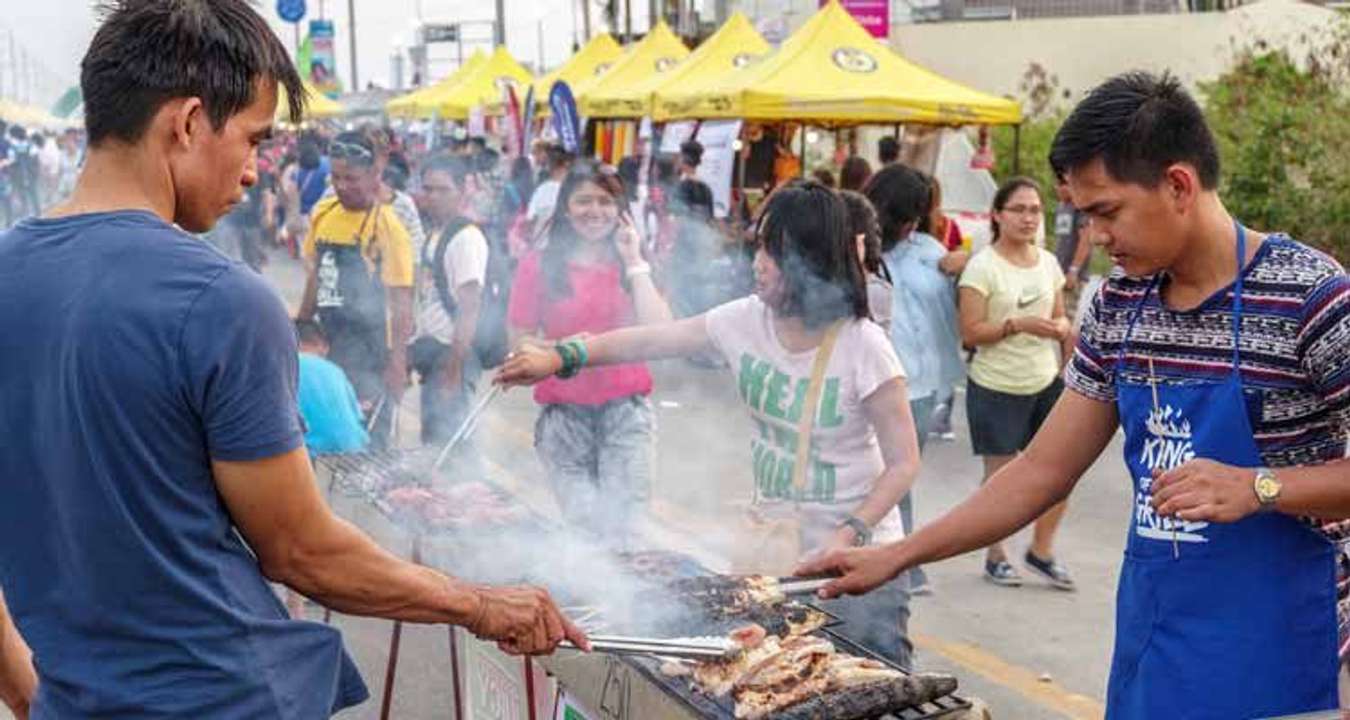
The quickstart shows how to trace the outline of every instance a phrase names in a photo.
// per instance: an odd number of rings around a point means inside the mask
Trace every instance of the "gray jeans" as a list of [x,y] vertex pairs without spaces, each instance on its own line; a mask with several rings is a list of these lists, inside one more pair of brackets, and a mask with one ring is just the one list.
[[598,406],[555,404],[543,406],[535,428],[535,446],[553,487],[565,521],[571,526],[603,539],[617,550],[638,548],[636,527],[649,499],[653,467],[655,416],[649,399],[644,396],[630,396]]

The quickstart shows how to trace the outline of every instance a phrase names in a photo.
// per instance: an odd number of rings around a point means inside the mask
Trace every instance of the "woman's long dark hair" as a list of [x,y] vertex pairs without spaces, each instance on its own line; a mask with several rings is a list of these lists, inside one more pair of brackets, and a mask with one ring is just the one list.
[[[546,232],[547,241],[543,249],[541,259],[548,295],[552,300],[570,296],[572,292],[568,271],[571,257],[577,245],[579,238],[568,216],[568,206],[571,197],[583,183],[589,182],[598,186],[613,197],[618,208],[619,218],[631,217],[630,208],[622,182],[614,171],[598,163],[580,162],[573,166],[561,185],[555,207]],[[620,261],[616,247],[612,241],[605,245],[612,262],[618,265]],[[625,289],[628,283],[624,280]]]
[[996,215],[1002,211],[1013,194],[1024,187],[1034,190],[1038,196],[1042,195],[1040,184],[1030,177],[1018,176],[1005,181],[998,189],[993,200],[990,220],[991,228],[991,244],[999,240],[1000,230]]
[[921,220],[929,209],[929,185],[920,172],[901,164],[893,164],[885,167],[872,176],[863,192],[876,210],[880,227],[882,252],[888,252],[908,237],[901,233],[906,227]]
[[819,328],[841,318],[870,318],[864,271],[857,252],[845,203],[835,191],[814,180],[795,180],[775,191],[766,203],[758,223],[757,236],[762,247],[777,264],[785,285],[782,305],[774,310],[787,317],[800,317],[808,328]]

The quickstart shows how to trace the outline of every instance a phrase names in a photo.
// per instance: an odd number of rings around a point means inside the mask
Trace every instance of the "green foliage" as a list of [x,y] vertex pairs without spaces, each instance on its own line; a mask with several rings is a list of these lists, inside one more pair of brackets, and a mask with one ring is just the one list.
[[[1306,60],[1297,63],[1288,51],[1260,47],[1239,51],[1227,73],[1199,87],[1208,119],[1219,145],[1222,168],[1220,194],[1229,210],[1244,223],[1263,231],[1282,231],[1332,254],[1344,263],[1350,262],[1350,94],[1350,25],[1331,30],[1331,40],[1308,50]],[[1067,114],[1056,78],[1034,63],[1027,69],[1022,86],[1026,116],[1020,136],[1020,173],[1035,178],[1047,190],[1046,204],[1053,207],[1053,176],[1046,160],[1053,138]],[[990,132],[996,160],[994,175],[1000,181],[1014,175],[1014,129],[997,127]]]
[[1219,143],[1222,166],[1221,194],[1230,211],[1243,222],[1262,230],[1280,230],[1328,252],[1344,262],[1350,258],[1350,105],[1337,65],[1307,62],[1301,69],[1285,51],[1245,52],[1224,76],[1202,86],[1208,119]]

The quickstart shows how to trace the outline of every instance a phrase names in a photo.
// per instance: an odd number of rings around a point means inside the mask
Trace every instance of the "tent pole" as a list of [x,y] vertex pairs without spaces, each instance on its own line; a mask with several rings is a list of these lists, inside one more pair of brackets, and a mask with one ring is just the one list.
[[806,138],[807,126],[803,123],[799,129],[800,136],[799,143],[800,150],[799,177],[806,177]]
[[1019,122],[1014,128],[1013,153],[1013,171],[1015,175],[1021,175],[1020,149],[1020,139],[1022,125]]

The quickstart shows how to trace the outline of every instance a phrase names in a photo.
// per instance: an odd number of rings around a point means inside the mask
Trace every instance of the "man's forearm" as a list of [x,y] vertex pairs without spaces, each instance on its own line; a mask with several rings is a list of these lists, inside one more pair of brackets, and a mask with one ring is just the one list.
[[406,369],[406,359],[407,347],[413,333],[412,310],[412,288],[396,287],[388,289],[387,294],[390,307],[390,360],[394,367]]
[[264,570],[270,579],[281,582],[328,607],[346,614],[387,618],[422,623],[447,623],[465,625],[474,621],[481,602],[471,584],[449,577],[435,570],[404,561],[385,551],[359,530],[340,518],[330,517],[331,525],[324,530],[324,539],[303,547],[292,548],[285,560],[264,564]]
[[37,678],[33,667],[30,650],[10,618],[2,596],[0,594],[0,699],[11,711],[21,718],[26,717],[31,702],[36,692]]
[[481,291],[475,287],[463,287],[456,294],[456,301],[459,311],[455,324],[450,353],[453,358],[460,362],[467,358],[472,349],[481,309]]
[[913,485],[915,473],[904,467],[888,467],[876,480],[872,491],[854,511],[852,514],[865,522],[873,528],[891,509],[895,507]]
[[1076,480],[1037,463],[1034,458],[1024,453],[1005,466],[969,498],[938,519],[893,546],[906,568],[934,562],[979,549],[1006,538],[1027,525],[1068,496]]
[[1350,473],[1350,459],[1343,459],[1316,466],[1301,466],[1274,469],[1275,477],[1284,485],[1275,508],[1285,514],[1301,517],[1313,517],[1326,520],[1337,520],[1350,518],[1350,484],[1346,481]]

